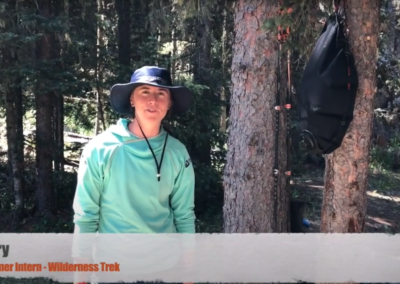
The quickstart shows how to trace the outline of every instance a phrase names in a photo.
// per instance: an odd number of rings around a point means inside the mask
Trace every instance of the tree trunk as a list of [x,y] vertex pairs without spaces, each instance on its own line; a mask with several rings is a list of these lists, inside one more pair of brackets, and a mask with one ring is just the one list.
[[221,108],[220,125],[220,131],[224,133],[225,133],[226,129],[226,120],[227,116],[226,109],[226,105],[225,105],[227,100],[226,91],[227,91],[224,85],[226,73],[226,67],[227,55],[226,48],[227,50],[227,45],[228,39],[227,41],[228,23],[228,13],[227,0],[222,1],[224,5],[223,14],[223,22],[222,39],[221,37],[222,45],[222,49],[221,47],[222,55],[221,53],[222,61],[222,65],[221,69],[222,75],[222,79],[223,79],[221,83],[222,85],[220,89],[220,99],[222,104]]
[[54,140],[55,144],[54,155],[54,167],[56,171],[64,171],[64,134],[63,129],[64,131],[64,105],[63,94],[57,93],[54,98],[55,99],[54,110]]
[[321,232],[328,233],[357,233],[364,232],[367,198],[366,192],[369,167],[369,158],[371,141],[373,114],[373,105],[376,88],[376,69],[379,25],[379,1],[373,0],[347,0],[345,8],[347,26],[349,30],[350,47],[354,55],[359,77],[359,86],[354,113],[354,119],[344,139],[341,147],[327,157],[325,177],[325,187],[322,210]]
[[172,43],[173,49],[172,47],[171,64],[171,68],[170,72],[171,74],[172,82],[175,82],[177,76],[176,71],[176,66],[177,62],[176,58],[177,54],[177,29],[175,24],[174,22],[174,26],[172,29]]
[[97,0],[98,9],[97,13],[101,16],[97,22],[97,57],[96,76],[97,86],[96,91],[97,109],[97,113],[95,127],[95,135],[99,134],[100,130],[101,115],[101,99],[103,96],[103,90],[101,85],[103,80],[103,73],[102,54],[102,50],[104,47],[104,43],[103,38],[104,34],[102,24],[104,20],[104,9],[103,4],[104,6],[103,0]]
[[98,45],[97,54],[96,79],[97,83],[96,100],[97,98],[97,114],[95,126],[95,135],[100,134],[100,122],[103,126],[103,130],[106,130],[105,119],[103,109],[103,103],[102,103],[104,95],[103,89],[104,77],[104,64],[103,60],[105,52],[104,51],[105,46],[104,43],[104,29],[102,25],[104,21],[105,16],[106,6],[105,0],[97,0],[98,10],[100,17],[97,23],[97,47]]
[[[23,175],[24,168],[23,135],[22,110],[22,101],[21,78],[17,78],[8,76],[4,83],[6,103],[6,122],[7,134],[8,156],[11,167],[11,174],[13,190],[15,197],[15,204],[17,216],[22,216],[24,209],[24,182]],[[7,49],[3,49],[3,62],[2,64],[3,68],[13,68],[17,61],[16,56],[12,56],[11,49],[5,48]]]
[[400,42],[400,33],[398,29],[399,28],[396,28],[398,22],[400,18],[400,1],[398,0],[388,0],[389,4],[390,21],[390,25],[392,25],[392,27],[390,27],[390,34],[392,35],[393,41],[389,41],[393,46],[389,47],[393,50],[395,58],[400,56],[399,40]]
[[22,78],[18,76],[15,81],[14,92],[15,114],[16,118],[15,131],[16,129],[15,137],[16,139],[14,148],[16,153],[13,156],[13,171],[15,200],[16,208],[18,216],[22,217],[24,213],[24,193],[25,189],[24,172],[25,167],[24,164],[24,145],[23,122],[23,93],[21,83],[22,85]]
[[[276,16],[277,7],[272,1],[248,0],[238,0],[235,4],[234,20],[235,34],[232,63],[232,92],[227,161],[224,177],[225,196],[224,213],[224,232],[229,233],[240,233],[255,232],[259,233],[278,232],[287,232],[289,227],[288,215],[289,207],[289,191],[285,189],[286,179],[284,173],[286,165],[286,123],[285,116],[281,114],[279,131],[278,168],[276,200],[274,182],[275,132],[275,99],[277,91],[277,78],[278,48],[276,43],[277,33],[266,31],[261,27],[268,18]],[[281,95],[281,106],[284,102],[282,90]],[[280,86],[286,86],[282,80]]]
[[145,1],[135,1],[135,4],[132,5],[131,18],[131,25],[132,29],[131,40],[131,55],[133,66],[136,68],[141,67],[141,65],[149,65],[154,64],[154,59],[153,48],[148,50],[142,49],[145,44],[148,44],[149,38],[151,35],[148,16],[151,10],[151,2]]
[[120,77],[122,80],[126,77],[130,78],[130,74],[125,71],[130,68],[130,12],[131,2],[124,0],[116,0],[115,3],[118,16],[118,60],[121,67],[121,72]]
[[[15,158],[16,150],[16,120],[17,120],[15,108],[14,94],[10,86],[7,86],[5,91],[6,123],[7,135],[7,139],[8,155],[10,180],[9,185],[13,187],[10,189],[9,193],[12,193],[12,188],[15,192],[15,188],[18,187],[18,180],[17,182],[14,180],[19,178],[15,176],[16,162]],[[3,68],[6,68],[9,54],[3,52],[3,62],[2,64]]]
[[[55,210],[55,197],[53,189],[53,185],[52,166],[54,145],[53,144],[52,125],[54,93],[51,89],[49,90],[47,81],[39,79],[37,83],[37,87],[35,92],[36,110],[36,156],[37,178],[37,197],[38,213],[42,214],[47,217],[53,219]],[[37,43],[36,52],[37,62],[52,60],[52,48],[54,44],[54,39],[52,34],[46,30],[41,30],[42,34]],[[51,14],[51,0],[41,2],[41,6],[38,7],[40,15],[50,20]],[[43,76],[39,71],[39,76]]]
[[398,11],[397,11],[395,2],[397,2],[397,0],[388,0],[385,5],[384,9],[387,14],[388,19],[385,22],[384,29],[381,31],[385,33],[386,37],[382,45],[383,52],[387,54],[392,53],[395,51],[396,35],[397,15],[396,15]]
[[[386,1],[382,1],[381,5],[381,9],[386,16],[380,25],[380,32],[382,36],[379,43],[379,57],[380,62],[377,72],[379,76],[377,83],[378,90],[374,100],[374,109],[381,108],[387,108],[393,111],[393,101],[395,98],[398,88],[396,83],[399,70],[398,64],[392,64],[398,60],[400,54],[398,50],[398,38],[399,33],[398,28],[396,28],[399,17],[399,13],[398,0],[388,0]],[[388,140],[390,136],[383,132],[389,132],[383,129],[383,131],[379,133],[374,132],[374,137],[378,135]],[[378,116],[376,120],[381,119]]]
[[[196,51],[193,58],[194,68],[193,77],[195,83],[205,85],[211,87],[212,90],[214,85],[211,79],[211,27],[211,23],[206,12],[198,11],[201,15],[198,23],[197,24],[196,32],[197,36],[195,46],[196,44]],[[201,121],[199,127],[199,132],[202,133],[203,138],[201,142],[194,139],[191,141],[195,146],[192,147],[198,149],[193,155],[194,159],[207,166],[211,166],[211,140],[209,136],[209,122],[205,121]],[[209,102],[216,98],[213,94],[211,90],[204,90],[202,96]]]
[[[55,171],[63,172],[64,170],[64,115],[64,101],[63,94],[56,90],[53,94],[53,101],[54,105],[53,116],[53,124],[54,146],[54,167]],[[62,15],[68,17],[68,8],[67,10],[69,4],[67,0],[64,0],[65,2],[60,1],[53,4],[53,8],[55,11],[54,16],[58,17]],[[62,57],[62,49],[66,48],[63,41],[54,37],[53,40],[52,53],[51,57],[55,59]],[[59,60],[56,64],[58,70],[64,70],[63,62]],[[57,201],[58,192],[55,192]]]
[[223,0],[223,17],[222,42],[222,55],[221,53],[222,61],[222,79],[221,94],[220,98],[223,105],[221,106],[220,131],[224,133],[226,132],[226,120],[229,113],[228,109],[229,93],[229,89],[225,85],[227,80],[229,80],[229,63],[231,63],[230,55],[232,54],[232,41],[230,40],[230,36],[233,32],[233,26],[231,20],[232,15],[230,5],[232,4],[227,0]]
[[[10,193],[14,193],[17,220],[23,216],[24,210],[24,148],[23,125],[22,89],[21,85],[22,79],[20,75],[15,73],[13,69],[18,68],[18,51],[12,42],[3,42],[2,59],[2,68],[4,73],[2,75],[2,83],[5,93],[6,121],[9,169],[11,182],[9,183],[12,187]],[[10,32],[16,32],[15,28],[18,24],[17,18],[13,16],[6,20],[6,29]],[[8,1],[7,6],[11,15],[15,15],[16,1]]]

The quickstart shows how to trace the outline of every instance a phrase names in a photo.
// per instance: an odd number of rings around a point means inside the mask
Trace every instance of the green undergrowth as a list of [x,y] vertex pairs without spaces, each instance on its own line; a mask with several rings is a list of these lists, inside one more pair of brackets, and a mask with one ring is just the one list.
[[382,193],[390,191],[400,191],[400,174],[399,172],[387,171],[382,171],[380,172],[371,172],[368,179],[368,186],[371,190],[375,190],[378,192]]
[[[21,232],[44,233],[73,233],[73,214],[72,205],[76,184],[76,168],[63,172],[54,172],[53,179],[57,203],[57,217],[55,222],[48,221],[32,213],[34,207],[35,179],[34,164],[32,160],[32,165],[28,166],[24,175],[27,182],[25,190],[26,210],[26,215],[20,222],[16,222],[12,215],[14,207],[13,194],[8,191],[6,180],[0,178],[0,232]],[[368,179],[368,189],[394,196],[400,196],[400,173],[395,167],[397,162],[396,153],[400,152],[400,140],[394,139],[387,148],[372,147],[370,159],[370,173]],[[291,198],[300,199],[307,202],[306,218],[312,218],[320,215],[320,207],[323,190],[309,190],[301,192],[296,186],[300,185],[316,189],[324,184],[324,171],[321,167],[307,165],[302,158],[294,161],[300,170],[293,174],[292,178],[293,184],[291,194]],[[222,233],[223,216],[221,202],[216,202],[215,194],[209,196],[202,200],[200,205],[204,206],[200,214],[197,214],[196,231],[200,233]],[[80,147],[74,147],[67,156],[75,159],[79,158]],[[0,173],[7,176],[7,165],[6,161],[0,161]],[[201,176],[207,176],[208,172]]]
[[196,232],[199,233],[222,233],[223,223],[223,218],[222,207],[219,211],[217,207],[213,212],[207,212],[204,214],[198,217],[196,221]]
[[369,178],[368,187],[378,192],[395,191],[399,191],[400,187],[400,142],[400,137],[396,136],[390,141],[388,141],[388,145],[384,147],[381,147],[377,145],[373,145],[371,149],[370,162],[370,171]]
[[375,171],[389,171],[396,170],[400,169],[400,136],[395,136],[392,140],[388,141],[387,145],[383,147],[384,146],[373,145],[371,149],[370,158],[370,168]]

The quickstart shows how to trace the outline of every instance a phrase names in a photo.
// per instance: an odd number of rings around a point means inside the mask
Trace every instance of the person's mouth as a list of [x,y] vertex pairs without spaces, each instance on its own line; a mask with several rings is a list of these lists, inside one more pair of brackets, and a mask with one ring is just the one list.
[[151,108],[146,110],[151,113],[156,113],[157,111],[158,110],[154,109]]

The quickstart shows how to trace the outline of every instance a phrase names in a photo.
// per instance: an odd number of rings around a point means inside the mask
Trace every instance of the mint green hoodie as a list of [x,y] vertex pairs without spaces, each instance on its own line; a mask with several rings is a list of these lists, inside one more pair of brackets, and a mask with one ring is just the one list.
[[[79,168],[77,186],[73,204],[75,225],[79,227],[81,233],[191,233],[195,233],[194,194],[194,170],[187,149],[180,141],[169,135],[160,172],[160,181],[158,181],[156,163],[145,139],[133,135],[127,128],[128,120],[120,119],[116,125],[111,126],[108,130],[92,139],[83,150]],[[162,128],[159,135],[148,140],[160,164],[161,156],[167,132]]]

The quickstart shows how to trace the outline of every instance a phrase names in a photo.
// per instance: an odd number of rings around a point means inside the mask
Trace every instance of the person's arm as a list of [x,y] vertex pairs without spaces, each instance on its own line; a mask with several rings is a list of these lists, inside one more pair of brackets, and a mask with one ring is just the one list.
[[75,231],[79,233],[93,233],[97,232],[99,218],[100,204],[99,205],[102,188],[102,184],[101,163],[98,151],[90,141],[89,143],[84,149],[81,156],[77,179],[77,185],[73,204],[74,216],[73,220],[75,224]]
[[195,233],[195,224],[194,201],[195,178],[193,166],[189,156],[185,148],[185,155],[181,159],[180,170],[175,182],[174,188],[171,195],[170,200],[171,207],[173,211],[175,223],[176,228],[178,233]]
[[[75,225],[74,232],[74,238],[72,252],[74,263],[91,263],[91,255],[94,242],[95,234],[98,228],[99,214],[100,208],[99,204],[102,187],[102,182],[101,165],[97,149],[93,147],[93,144],[89,142],[84,149],[81,156],[77,178],[77,185],[73,205],[74,214],[73,221]],[[88,273],[75,272],[75,276],[74,283],[88,283],[84,281],[88,278]]]
[[99,203],[102,190],[102,177],[101,162],[98,150],[94,146],[93,148],[94,143],[89,142],[84,149],[81,156],[77,179],[77,183],[73,205],[74,214],[73,219],[75,226],[74,230],[73,257],[76,260],[86,259],[91,257],[92,244],[91,239],[94,238],[98,228],[99,215],[100,207]]
[[[194,195],[195,187],[195,176],[192,162],[186,148],[184,154],[184,155],[181,159],[180,170],[175,182],[175,186],[171,195],[170,203],[174,214],[175,225],[178,233],[184,233],[181,245],[183,249],[181,257],[184,265],[190,267],[194,267],[194,257],[193,255],[195,247],[195,219],[194,206],[195,193]],[[194,284],[190,282],[185,282],[182,284]]]

